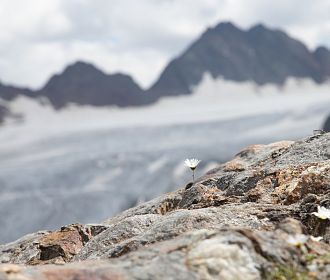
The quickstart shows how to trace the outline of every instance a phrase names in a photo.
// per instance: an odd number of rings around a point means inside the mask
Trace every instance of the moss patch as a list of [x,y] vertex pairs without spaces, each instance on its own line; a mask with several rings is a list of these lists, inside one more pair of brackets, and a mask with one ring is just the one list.
[[290,266],[286,266],[282,265],[284,266],[279,266],[274,269],[271,273],[266,276],[266,280],[306,280],[315,279],[314,277],[310,275],[305,271],[301,271],[294,267]]

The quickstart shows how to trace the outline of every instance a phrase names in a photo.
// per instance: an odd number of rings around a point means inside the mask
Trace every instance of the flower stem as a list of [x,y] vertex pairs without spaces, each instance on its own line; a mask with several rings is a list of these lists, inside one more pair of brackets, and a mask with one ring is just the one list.
[[192,173],[193,171],[192,176],[193,182],[194,184],[194,176],[195,170],[193,168]]

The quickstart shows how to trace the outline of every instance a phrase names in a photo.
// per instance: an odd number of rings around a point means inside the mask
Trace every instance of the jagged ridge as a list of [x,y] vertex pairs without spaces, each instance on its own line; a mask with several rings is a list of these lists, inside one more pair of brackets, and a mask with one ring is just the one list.
[[266,83],[281,85],[290,77],[303,78],[309,78],[318,83],[322,83],[328,79],[330,75],[330,52],[324,47],[318,48],[315,52],[311,52],[303,43],[290,37],[284,32],[280,30],[267,28],[263,25],[259,24],[245,31],[228,22],[218,24],[215,28],[210,28],[185,51],[181,55],[170,62],[161,75],[158,80],[150,90],[151,94],[155,94],[159,96],[188,94],[192,92],[192,88],[200,83],[205,73],[210,73],[213,78],[222,77],[226,79],[240,82],[243,81],[252,81],[259,85],[268,84]]
[[126,106],[140,106],[156,102],[160,97],[187,94],[191,93],[194,86],[198,85],[205,73],[209,73],[215,78],[220,77],[235,81],[252,81],[260,85],[268,83],[282,85],[288,77],[309,78],[319,83],[326,81],[330,75],[330,51],[324,47],[319,47],[313,53],[301,42],[292,38],[281,30],[271,29],[259,24],[247,30],[242,30],[227,21],[207,30],[201,36],[179,56],[169,63],[153,86],[145,92],[139,86],[130,76],[122,74],[107,75],[89,63],[79,62],[68,66],[62,73],[53,76],[42,89],[35,91],[0,85],[0,98],[10,100],[20,95],[35,97],[43,96],[48,98],[55,108],[61,108],[70,103],[74,103],[82,105],[105,106],[109,105]]

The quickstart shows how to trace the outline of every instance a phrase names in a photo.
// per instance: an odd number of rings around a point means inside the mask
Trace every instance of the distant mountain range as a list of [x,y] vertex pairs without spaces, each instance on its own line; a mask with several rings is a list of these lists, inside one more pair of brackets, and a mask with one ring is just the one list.
[[[101,106],[116,105],[121,107],[132,106],[139,106],[153,103],[163,96],[172,96],[190,94],[193,88],[200,83],[205,73],[210,73],[213,78],[223,77],[225,79],[235,81],[252,81],[259,85],[268,84],[282,85],[288,77],[309,78],[318,83],[322,83],[330,78],[330,51],[324,47],[319,47],[313,53],[301,42],[292,38],[282,31],[268,28],[260,24],[243,31],[231,23],[225,22],[207,30],[191,45],[180,55],[169,63],[158,79],[148,90],[144,91],[130,76],[122,74],[115,74],[109,75],[104,73],[91,64],[83,62],[77,62],[69,66],[61,73],[53,76],[42,89],[36,91],[0,84],[0,98],[4,100],[11,100],[20,95],[32,97],[47,97],[56,110],[62,108],[71,103],[86,105]],[[5,115],[7,111],[4,105],[0,105],[0,118]]]
[[282,31],[269,29],[262,25],[257,25],[246,31],[240,29],[230,23],[221,23],[215,27],[209,29],[181,55],[170,62],[161,75],[157,82],[153,85],[149,91],[157,96],[187,94],[191,93],[192,87],[198,85],[206,71],[211,74],[213,78],[222,77],[228,80],[239,81],[253,81],[260,85],[268,83],[282,85],[288,77],[310,78],[320,84],[330,77],[330,51],[323,47],[317,48],[315,52],[311,52],[303,43],[290,37]]
[[53,76],[48,82],[43,89],[37,92],[38,96],[46,96],[56,108],[60,108],[69,103],[75,103],[83,105],[103,106],[106,105],[116,105],[121,107],[130,106],[144,105],[148,103],[147,99],[144,98],[143,91],[135,81],[130,76],[122,74],[116,74],[108,75],[104,73],[91,64],[82,62],[78,62],[67,67],[62,74]]

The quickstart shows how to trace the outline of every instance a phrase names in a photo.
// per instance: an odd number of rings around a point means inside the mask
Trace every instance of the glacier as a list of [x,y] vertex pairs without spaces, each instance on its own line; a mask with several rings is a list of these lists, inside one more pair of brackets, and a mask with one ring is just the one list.
[[228,160],[246,145],[271,142],[284,139],[293,140],[313,134],[313,130],[321,128],[326,118],[330,113],[330,84],[319,85],[309,80],[289,79],[283,87],[271,85],[257,86],[251,82],[238,83],[220,79],[214,80],[206,74],[202,83],[194,88],[192,95],[166,98],[151,106],[139,108],[125,108],[77,106],[73,104],[64,109],[56,111],[46,101],[20,97],[8,104],[12,112],[23,118],[8,119],[0,129],[0,218],[3,225],[0,235],[0,242],[9,242],[26,233],[47,229],[54,229],[63,225],[77,222],[84,223],[94,223],[105,219],[123,210],[164,193],[185,186],[191,179],[190,170],[183,165],[184,158],[195,157],[203,160],[196,174],[201,175],[223,161]]

